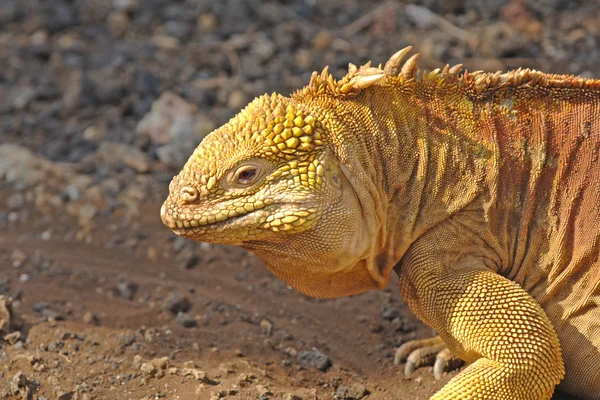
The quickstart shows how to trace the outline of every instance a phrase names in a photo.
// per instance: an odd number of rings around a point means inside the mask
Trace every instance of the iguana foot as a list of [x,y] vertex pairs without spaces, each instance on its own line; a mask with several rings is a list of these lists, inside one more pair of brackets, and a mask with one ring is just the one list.
[[460,359],[452,355],[440,337],[437,336],[433,338],[409,341],[400,346],[395,353],[394,362],[395,365],[405,363],[405,376],[410,377],[415,369],[425,366],[429,366],[433,365],[433,373],[436,380],[440,379],[443,373],[449,371],[459,368],[464,362]]

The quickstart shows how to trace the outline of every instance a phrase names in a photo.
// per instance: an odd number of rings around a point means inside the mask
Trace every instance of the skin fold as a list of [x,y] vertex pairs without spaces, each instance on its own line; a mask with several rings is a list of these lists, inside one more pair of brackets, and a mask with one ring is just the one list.
[[417,54],[403,63],[409,48],[397,52],[383,67],[350,65],[348,74],[337,81],[326,71],[314,73],[309,84],[288,98],[276,94],[260,96],[227,123],[205,138],[170,185],[170,193],[161,210],[162,221],[178,235],[200,241],[239,245],[256,254],[275,275],[306,295],[330,299],[384,287],[395,269],[405,301],[419,318],[435,329],[452,354],[470,363],[432,399],[550,399],[555,388],[587,400],[600,398],[600,81],[524,70],[501,73],[469,73],[456,66],[417,75]]

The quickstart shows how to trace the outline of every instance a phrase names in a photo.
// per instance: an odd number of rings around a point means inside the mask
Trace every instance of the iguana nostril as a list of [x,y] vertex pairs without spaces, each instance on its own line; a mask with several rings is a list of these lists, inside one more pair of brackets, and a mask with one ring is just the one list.
[[194,201],[198,198],[199,194],[198,190],[196,188],[187,186],[182,188],[181,188],[179,193],[180,197],[181,200],[187,203],[193,202]]

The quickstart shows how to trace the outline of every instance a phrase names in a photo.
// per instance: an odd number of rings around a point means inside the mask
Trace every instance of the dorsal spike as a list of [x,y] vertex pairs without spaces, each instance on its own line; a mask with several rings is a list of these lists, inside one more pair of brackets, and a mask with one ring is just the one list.
[[358,69],[356,65],[352,63],[349,63],[348,68],[348,74],[351,75],[355,74],[356,73]]
[[308,87],[309,86],[312,90],[316,89],[318,84],[317,80],[319,79],[319,75],[318,75],[317,71],[313,71],[313,72],[311,75],[311,76]]
[[442,76],[444,76],[444,77],[448,75],[450,69],[450,65],[448,64],[446,64],[442,71]]
[[377,74],[365,76],[361,76],[357,77],[354,83],[353,87],[354,91],[359,91],[371,86],[380,81],[385,77],[385,74],[381,73]]
[[463,64],[457,64],[449,69],[448,74],[448,79],[451,81],[456,79],[458,75],[462,70]]
[[360,75],[368,76],[373,75],[384,73],[384,71],[380,68],[370,67],[361,71]]
[[387,75],[392,76],[397,76],[399,72],[400,65],[405,56],[412,50],[412,46],[407,46],[394,54],[390,58],[386,63],[384,67],[384,71]]
[[321,71],[321,76],[320,76],[322,81],[326,81],[329,75],[329,66],[325,66],[322,72]]
[[412,79],[416,78],[418,69],[418,60],[419,54],[416,54],[409,58],[403,66],[400,73],[406,79]]

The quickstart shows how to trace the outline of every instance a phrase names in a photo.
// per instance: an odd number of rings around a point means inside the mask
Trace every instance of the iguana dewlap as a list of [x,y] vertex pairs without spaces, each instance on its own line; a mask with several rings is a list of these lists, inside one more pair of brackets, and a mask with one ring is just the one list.
[[337,82],[326,70],[313,76],[308,86],[288,98],[273,94],[259,97],[226,124],[206,137],[171,184],[170,194],[161,211],[162,221],[179,235],[201,241],[235,244],[254,252],[276,276],[309,296],[337,297],[384,287],[394,268],[399,275],[403,297],[418,317],[435,329],[453,354],[471,363],[432,398],[437,399],[549,399],[560,381],[558,389],[585,399],[600,399],[600,80],[520,70],[504,73],[468,73],[459,66],[428,72],[417,78],[416,56],[401,64],[410,47],[395,54],[383,68],[350,66],[348,74]]

